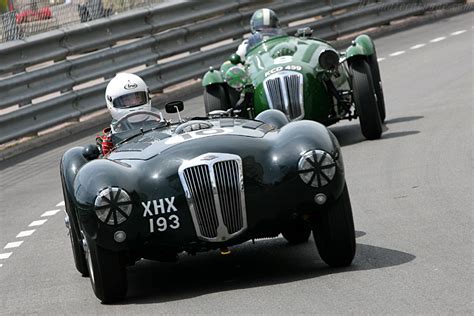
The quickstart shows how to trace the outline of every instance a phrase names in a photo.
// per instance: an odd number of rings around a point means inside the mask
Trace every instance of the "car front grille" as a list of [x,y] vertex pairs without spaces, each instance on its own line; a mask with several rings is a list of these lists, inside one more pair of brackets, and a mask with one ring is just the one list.
[[242,163],[239,156],[227,154],[216,154],[212,153],[200,156],[190,161],[185,162],[179,169],[179,174],[186,196],[198,237],[207,241],[221,242],[230,239],[245,230],[247,226],[246,218]]
[[303,87],[303,76],[299,73],[286,71],[282,71],[268,77],[264,81],[264,87],[269,107],[275,109],[282,111],[291,120],[296,120],[304,118]]

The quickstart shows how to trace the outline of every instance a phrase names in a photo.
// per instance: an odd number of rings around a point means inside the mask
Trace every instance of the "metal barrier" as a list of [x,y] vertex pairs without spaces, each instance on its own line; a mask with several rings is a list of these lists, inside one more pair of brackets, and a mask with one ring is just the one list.
[[[395,5],[406,5],[406,1],[383,1],[329,0],[313,2],[263,1],[240,0],[221,2],[182,2],[167,3],[82,24],[69,29],[52,31],[19,41],[8,42],[0,45],[0,74],[6,77],[0,81],[0,111],[11,110],[13,106],[19,108],[0,116],[0,144],[23,136],[34,135],[40,131],[65,122],[77,120],[83,115],[105,108],[104,93],[108,80],[118,72],[142,67],[137,74],[143,77],[153,94],[160,92],[165,88],[184,81],[198,78],[211,66],[218,67],[236,48],[245,34],[249,31],[248,21],[255,8],[265,6],[276,10],[289,34],[294,33],[298,27],[307,26],[314,28],[316,36],[330,40],[340,36],[414,15],[418,15],[441,5],[457,5],[464,2],[455,0],[419,1],[399,10]],[[302,25],[288,27],[292,22],[306,20]],[[43,98],[56,94],[48,99],[36,103],[37,98]],[[211,50],[206,46],[225,43]],[[44,68],[39,64],[49,62]]]

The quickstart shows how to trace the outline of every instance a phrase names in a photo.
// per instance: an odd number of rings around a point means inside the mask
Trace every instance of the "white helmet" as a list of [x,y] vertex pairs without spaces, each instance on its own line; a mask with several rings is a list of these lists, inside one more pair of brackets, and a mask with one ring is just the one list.
[[119,73],[108,83],[105,93],[106,104],[113,119],[118,120],[126,114],[140,110],[151,111],[151,102],[147,85],[140,77],[134,74],[126,73]]

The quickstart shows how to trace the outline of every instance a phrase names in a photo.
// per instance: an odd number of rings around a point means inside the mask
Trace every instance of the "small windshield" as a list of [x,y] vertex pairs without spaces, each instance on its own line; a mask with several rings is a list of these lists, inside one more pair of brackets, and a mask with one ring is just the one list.
[[285,33],[279,28],[264,28],[266,29],[261,29],[250,36],[249,40],[248,41],[248,45],[247,52],[262,42],[274,37],[279,36],[285,35]]
[[115,108],[127,108],[139,106],[147,103],[147,93],[143,91],[139,91],[141,92],[128,93],[130,94],[123,95],[113,100],[113,104]]
[[117,121],[112,123],[112,129],[113,133],[120,133],[132,130],[141,130],[139,129],[147,130],[158,127],[167,124],[160,112],[136,111],[123,117],[123,118]]

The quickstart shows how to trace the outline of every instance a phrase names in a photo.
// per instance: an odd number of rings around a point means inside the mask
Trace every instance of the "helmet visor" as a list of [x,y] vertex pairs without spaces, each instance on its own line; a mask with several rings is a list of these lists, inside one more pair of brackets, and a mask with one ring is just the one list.
[[146,104],[148,100],[146,91],[141,91],[139,92],[135,92],[124,95],[118,97],[113,100],[113,106],[116,108],[127,108],[134,107]]

